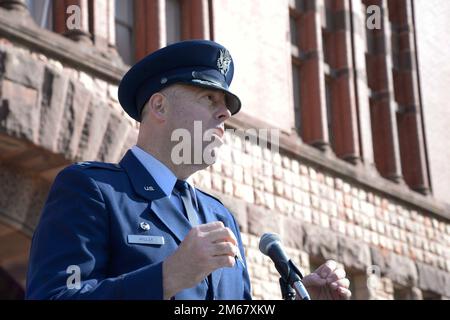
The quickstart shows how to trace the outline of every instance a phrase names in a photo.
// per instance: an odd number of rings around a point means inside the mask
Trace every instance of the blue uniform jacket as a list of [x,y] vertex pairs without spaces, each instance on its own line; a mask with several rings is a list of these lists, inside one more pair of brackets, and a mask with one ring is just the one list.
[[[27,280],[26,298],[31,299],[163,299],[162,276],[162,262],[175,251],[190,229],[187,219],[180,219],[175,207],[163,193],[156,182],[129,150],[119,164],[92,162],[71,165],[60,172],[56,178],[50,192],[32,241]],[[251,299],[249,278],[247,269],[237,262],[233,268],[219,268],[210,275],[212,294],[208,297],[216,299]],[[239,243],[239,249],[246,265],[241,238],[237,223],[231,213],[215,198],[202,192],[196,192],[200,212],[208,222],[220,220],[235,233]],[[205,299],[208,288],[207,280],[192,288],[186,289],[176,294],[174,299]],[[128,243],[128,235],[144,235],[164,237],[164,245]],[[73,276],[76,272],[73,266],[80,269],[80,287],[74,288]],[[144,230],[138,226],[144,221],[150,226],[150,230]]]

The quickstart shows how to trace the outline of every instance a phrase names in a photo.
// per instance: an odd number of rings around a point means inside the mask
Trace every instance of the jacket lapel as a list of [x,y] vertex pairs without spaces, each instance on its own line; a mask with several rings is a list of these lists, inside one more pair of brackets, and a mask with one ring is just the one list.
[[[134,190],[139,195],[150,202],[151,209],[159,219],[174,235],[180,243],[185,238],[191,227],[187,220],[182,218],[183,214],[173,205],[169,198],[164,193],[150,174],[134,155],[130,149],[125,155],[119,164],[125,169],[129,177]],[[180,214],[178,217],[176,213]]]
[[179,211],[172,203],[168,197],[165,197],[151,201],[151,209],[165,225],[175,235],[179,242],[183,241],[183,240],[189,232],[191,228],[191,226],[187,220],[182,218],[183,213],[179,212]]

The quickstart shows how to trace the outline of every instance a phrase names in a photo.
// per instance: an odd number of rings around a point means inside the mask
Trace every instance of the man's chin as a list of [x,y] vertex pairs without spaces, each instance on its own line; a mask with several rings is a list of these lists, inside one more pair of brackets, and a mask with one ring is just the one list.
[[218,135],[220,134],[213,133],[212,135],[212,139],[213,138],[215,143],[216,143],[220,146],[224,144],[223,136]]
[[218,152],[218,148],[215,148],[210,151],[210,154],[206,155],[203,156],[203,161],[201,165],[204,168],[208,167],[212,165],[217,162],[218,157],[219,153]]

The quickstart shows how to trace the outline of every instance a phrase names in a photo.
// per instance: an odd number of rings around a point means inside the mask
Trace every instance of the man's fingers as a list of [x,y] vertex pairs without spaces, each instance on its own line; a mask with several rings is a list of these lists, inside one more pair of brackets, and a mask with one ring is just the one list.
[[232,231],[232,230],[227,227],[225,227],[229,230],[230,236],[234,239],[234,243],[237,244],[238,242],[235,235]]
[[215,222],[208,223],[206,224],[202,224],[195,227],[199,229],[197,230],[204,232],[209,232],[218,229],[224,228],[224,226],[223,222],[219,221],[215,221]]
[[237,253],[237,247],[230,242],[218,242],[220,243],[215,243],[213,248],[214,248],[213,256],[228,255],[234,257]]
[[313,272],[319,274],[322,278],[326,279],[330,273],[336,269],[337,267],[337,263],[333,260],[328,260]]
[[338,268],[332,272],[329,273],[327,277],[327,282],[330,283],[334,282],[338,280],[343,279],[345,278],[346,274],[345,270],[342,268]]
[[345,278],[330,283],[330,287],[334,290],[336,290],[340,288],[344,288],[348,289],[350,285],[350,283],[349,279]]
[[225,227],[226,228],[222,228],[210,231],[208,235],[208,239],[212,242],[223,242],[228,241],[234,244],[235,245],[237,245],[237,242],[233,233],[229,228]]
[[330,285],[331,289],[330,293],[332,298],[332,300],[336,300],[349,299],[351,296],[351,292],[348,288],[349,284],[349,280],[347,279],[342,279],[338,281],[331,284]]
[[351,291],[345,288],[339,288],[337,291],[338,295],[342,298],[340,299],[347,299],[347,300],[351,298]]
[[216,269],[224,267],[233,267],[235,264],[236,263],[235,258],[227,255],[221,255],[223,256],[218,256],[214,257],[215,268],[213,269]]
[[212,242],[218,242],[229,241],[236,245],[238,244],[236,237],[230,228],[224,226],[223,222],[219,221],[200,225],[194,228],[202,232],[208,233],[207,238]]

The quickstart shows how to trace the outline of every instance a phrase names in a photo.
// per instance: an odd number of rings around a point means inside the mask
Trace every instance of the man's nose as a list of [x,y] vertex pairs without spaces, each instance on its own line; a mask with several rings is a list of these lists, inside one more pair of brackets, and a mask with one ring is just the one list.
[[224,122],[231,117],[231,113],[229,109],[228,108],[224,102],[220,107],[217,113],[217,119],[221,121],[222,122]]

